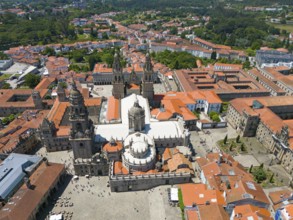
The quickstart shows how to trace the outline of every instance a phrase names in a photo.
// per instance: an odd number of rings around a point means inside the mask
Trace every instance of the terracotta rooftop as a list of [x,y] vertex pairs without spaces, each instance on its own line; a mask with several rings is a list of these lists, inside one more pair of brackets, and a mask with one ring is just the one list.
[[194,205],[204,205],[208,202],[211,204],[226,205],[225,198],[223,194],[223,193],[217,190],[211,190],[206,188],[208,187],[204,184],[196,184],[191,183],[187,184],[184,184],[180,185],[181,191],[182,191],[183,201],[185,207],[191,207]]
[[265,220],[273,220],[273,219],[269,210],[248,204],[244,205],[235,206],[234,211],[234,216],[233,220],[246,220],[251,219],[256,220],[260,219]]
[[17,118],[13,121],[5,128],[1,130],[0,131],[0,152],[11,152],[17,145],[19,141],[19,137],[25,137],[25,136],[30,134],[30,130],[33,129],[37,129],[40,125],[49,112],[49,110],[26,110],[21,116]]
[[199,213],[200,217],[200,219],[217,220],[229,220],[229,216],[227,212],[226,213],[223,207],[223,206],[215,204],[212,204],[208,205],[202,205],[198,206]]
[[198,214],[196,210],[186,210],[185,214],[186,218],[186,220],[200,220]]
[[23,184],[20,189],[16,192],[10,200],[10,202],[5,205],[0,211],[0,219],[11,220],[21,219],[26,220],[31,219],[37,209],[39,205],[43,200],[44,196],[46,196],[51,189],[56,183],[56,182],[64,171],[65,169],[64,165],[62,164],[49,163],[49,166],[45,165],[44,161],[34,172],[30,177],[30,182],[33,187],[32,189],[27,188],[26,184]]
[[52,108],[51,109],[50,114],[49,112],[48,117],[49,121],[53,121],[57,129],[60,125],[67,108],[71,105],[70,104],[69,102],[60,102],[58,101],[60,100],[56,99],[54,104]]
[[108,152],[106,153],[111,153],[121,151],[123,148],[123,144],[121,142],[117,141],[115,141],[115,145],[113,145],[109,142],[104,145],[103,147],[103,151]]
[[107,115],[107,120],[109,121],[113,120],[117,120],[120,119],[120,101],[117,99],[116,99],[112,96],[108,98]]
[[266,195],[261,186],[252,181],[238,181],[237,183],[237,187],[231,189],[231,190],[227,195],[227,203],[233,203],[233,202],[242,200],[251,199],[255,200],[258,202],[264,203],[269,205],[270,203]]
[[288,189],[284,189],[286,190],[282,190],[271,192],[269,193],[269,197],[271,200],[272,201],[274,210],[276,210],[281,207],[284,206],[283,202],[291,198],[293,199],[293,191]]
[[194,172],[190,161],[181,153],[176,153],[176,152],[174,149],[172,156],[172,158],[167,161],[168,166],[168,170],[171,172],[176,172],[179,168],[183,168],[183,167],[188,169],[188,172],[193,174]]
[[47,78],[43,78],[40,82],[35,88],[35,90],[44,89],[48,89],[49,86],[54,82],[55,82],[56,78],[52,77],[45,77]]

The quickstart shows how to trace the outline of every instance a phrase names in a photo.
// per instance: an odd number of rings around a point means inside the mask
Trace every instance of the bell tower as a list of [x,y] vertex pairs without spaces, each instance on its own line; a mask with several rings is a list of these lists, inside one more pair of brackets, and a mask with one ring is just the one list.
[[38,109],[43,109],[42,99],[40,95],[40,92],[35,90],[32,92],[32,98],[35,105],[35,108]]
[[80,158],[91,158],[93,153],[93,137],[94,129],[92,121],[88,117],[88,112],[86,106],[85,106],[83,97],[80,92],[77,88],[75,83],[73,79],[72,87],[69,96],[70,108],[69,119],[71,126],[69,140],[72,146],[74,157],[75,159]]
[[153,67],[151,61],[150,55],[148,52],[146,55],[146,59],[144,67],[144,71],[142,81],[142,90],[141,92],[143,97],[149,99],[147,100],[152,101],[154,95],[153,82]]
[[112,94],[116,99],[121,99],[125,97],[125,86],[123,74],[123,70],[120,62],[120,58],[119,53],[116,52],[114,56],[113,69],[113,78],[112,83],[113,87]]
[[57,96],[59,101],[61,102],[65,102],[66,100],[66,95],[65,90],[61,84],[59,83],[58,82],[57,89]]

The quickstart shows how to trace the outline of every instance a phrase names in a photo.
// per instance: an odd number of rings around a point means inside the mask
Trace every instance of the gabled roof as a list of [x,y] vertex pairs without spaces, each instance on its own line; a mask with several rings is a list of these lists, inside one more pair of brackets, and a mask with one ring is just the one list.
[[273,218],[271,218],[271,215],[269,210],[248,204],[244,205],[235,206],[234,210],[233,214],[234,212],[233,220],[250,220],[248,219],[255,220],[261,219],[264,220],[273,220]]
[[226,204],[224,194],[218,190],[211,190],[206,188],[208,187],[204,184],[199,184],[187,183],[189,184],[184,184],[180,185],[181,191],[182,191],[183,201],[185,207],[191,207],[194,205],[200,206],[198,205],[213,204],[224,205]]
[[202,205],[198,207],[200,218],[200,219],[207,220],[229,220],[229,215],[225,211],[222,205],[215,204],[211,204],[209,205]]
[[240,180],[242,181],[237,181],[237,186],[231,189],[229,193],[227,193],[227,203],[233,203],[237,201],[249,199],[255,200],[262,203],[269,205],[270,203],[266,195],[261,186],[252,181],[244,181]]

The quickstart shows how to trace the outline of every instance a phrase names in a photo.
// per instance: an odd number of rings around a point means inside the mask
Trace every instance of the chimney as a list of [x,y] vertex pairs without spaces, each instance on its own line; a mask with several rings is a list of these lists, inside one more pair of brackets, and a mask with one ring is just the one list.
[[49,163],[47,158],[45,157],[43,157],[44,164],[47,166],[49,166]]
[[24,182],[29,190],[30,188],[31,190],[31,185],[30,181],[28,177],[26,177],[24,178]]

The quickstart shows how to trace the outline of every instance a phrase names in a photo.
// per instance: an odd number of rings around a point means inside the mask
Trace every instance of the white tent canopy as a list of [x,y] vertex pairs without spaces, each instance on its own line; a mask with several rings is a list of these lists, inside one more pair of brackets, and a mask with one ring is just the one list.
[[63,218],[62,214],[57,214],[59,215],[51,215],[49,220],[62,220]]
[[178,194],[178,188],[171,188],[170,195],[170,200],[173,202],[178,202],[179,201]]

